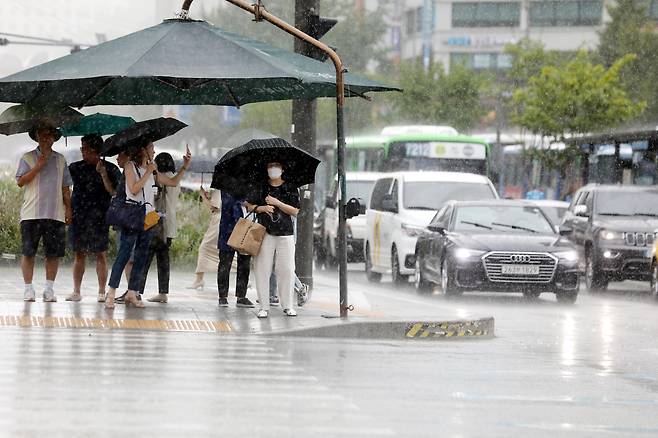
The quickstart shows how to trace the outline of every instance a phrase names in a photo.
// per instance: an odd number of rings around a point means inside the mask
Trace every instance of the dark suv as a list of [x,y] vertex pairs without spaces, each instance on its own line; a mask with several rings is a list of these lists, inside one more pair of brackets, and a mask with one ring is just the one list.
[[651,257],[658,224],[658,190],[655,186],[587,185],[576,192],[563,221],[560,233],[567,236],[578,246],[584,266],[586,283],[589,290],[594,292],[606,289],[609,281],[620,281],[630,279],[651,281]]

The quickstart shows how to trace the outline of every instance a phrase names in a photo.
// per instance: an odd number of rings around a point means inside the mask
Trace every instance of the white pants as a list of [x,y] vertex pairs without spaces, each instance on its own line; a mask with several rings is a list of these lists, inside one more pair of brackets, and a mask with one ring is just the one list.
[[277,282],[277,289],[281,303],[283,309],[293,309],[293,290],[295,274],[295,245],[294,236],[274,236],[266,233],[260,248],[259,254],[253,258],[254,264],[254,272],[259,302],[262,309],[269,310],[270,306],[269,301],[269,281],[272,271],[273,263],[275,266],[275,270]]

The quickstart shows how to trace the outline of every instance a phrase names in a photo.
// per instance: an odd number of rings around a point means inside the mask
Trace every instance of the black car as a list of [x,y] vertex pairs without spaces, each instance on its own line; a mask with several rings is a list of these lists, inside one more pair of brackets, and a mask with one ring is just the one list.
[[536,298],[543,292],[555,293],[559,302],[574,303],[577,298],[579,281],[578,272],[578,255],[574,245],[555,232],[555,227],[538,206],[530,202],[503,200],[494,201],[450,202],[437,213],[424,233],[418,238],[415,260],[415,284],[418,290],[427,290],[432,283],[440,284],[445,295],[457,295],[467,291],[522,292],[526,297]]
[[651,270],[652,252],[658,224],[658,189],[654,186],[588,185],[577,191],[561,225],[561,231],[571,239],[577,246],[584,262],[586,285],[591,292],[606,290],[609,281],[620,281],[628,279],[651,281]]

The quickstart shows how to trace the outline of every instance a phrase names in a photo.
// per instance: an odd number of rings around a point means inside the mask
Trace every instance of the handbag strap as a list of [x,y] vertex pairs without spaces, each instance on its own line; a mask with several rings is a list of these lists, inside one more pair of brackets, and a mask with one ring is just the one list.
[[[141,179],[141,174],[139,171],[139,169],[134,162],[132,162],[135,170],[137,174],[139,179]],[[142,189],[141,189],[143,197],[143,204],[147,204],[145,197],[144,186],[142,186]]]

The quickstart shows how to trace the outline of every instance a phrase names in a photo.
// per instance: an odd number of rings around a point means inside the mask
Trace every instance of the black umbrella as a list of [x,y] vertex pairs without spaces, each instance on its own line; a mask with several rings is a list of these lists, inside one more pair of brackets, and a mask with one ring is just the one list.
[[267,164],[274,161],[280,162],[284,168],[283,179],[296,187],[313,183],[315,179],[315,173],[320,160],[282,139],[278,138],[254,139],[226,153],[218,162],[215,167],[211,187],[226,191],[236,196],[242,197],[251,190],[258,187],[267,180]]
[[161,117],[159,118],[151,119],[136,123],[112,136],[105,140],[102,155],[108,156],[112,156],[116,155],[131,145],[143,144],[157,141],[172,135],[179,131],[188,125],[174,118],[165,118]]

